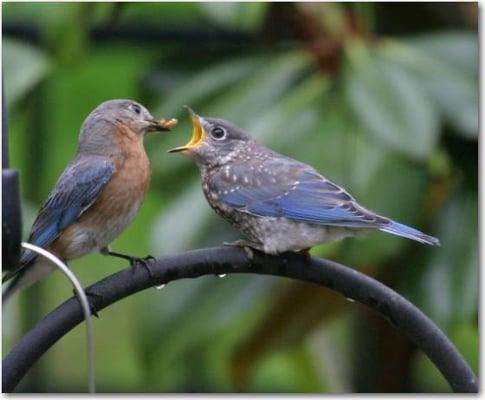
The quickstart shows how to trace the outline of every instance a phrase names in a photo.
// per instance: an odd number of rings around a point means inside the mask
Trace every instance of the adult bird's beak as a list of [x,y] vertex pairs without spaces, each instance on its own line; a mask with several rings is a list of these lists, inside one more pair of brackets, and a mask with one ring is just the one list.
[[201,123],[201,117],[197,114],[189,107],[185,106],[189,113],[192,121],[193,127],[192,136],[190,140],[186,145],[174,148],[167,151],[171,153],[189,151],[194,148],[198,147],[205,139],[205,133]]
[[170,131],[170,129],[176,126],[178,122],[176,118],[172,118],[168,121],[163,118],[159,120],[151,119],[146,122],[149,124],[147,130],[148,132],[165,131]]

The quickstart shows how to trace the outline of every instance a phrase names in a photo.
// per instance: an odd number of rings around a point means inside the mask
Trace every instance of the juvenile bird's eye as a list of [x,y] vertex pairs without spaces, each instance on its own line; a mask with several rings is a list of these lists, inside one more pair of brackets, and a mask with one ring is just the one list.
[[141,115],[141,107],[137,104],[132,104],[131,107],[134,112],[139,115],[140,113]]
[[226,130],[220,127],[214,127],[211,131],[211,135],[214,139],[219,140],[225,138],[226,134]]

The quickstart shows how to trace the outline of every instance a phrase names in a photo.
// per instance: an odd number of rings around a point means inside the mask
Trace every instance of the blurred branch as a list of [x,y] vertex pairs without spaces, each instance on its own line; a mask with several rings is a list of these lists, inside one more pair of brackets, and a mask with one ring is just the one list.
[[[302,36],[306,43],[308,49],[315,59],[320,69],[324,73],[328,73],[333,76],[337,75],[340,71],[342,62],[342,53],[343,39],[340,33],[334,32],[326,26],[324,24],[321,17],[318,16],[318,7],[323,7],[326,5],[302,3],[295,6],[299,16],[300,28]],[[342,21],[339,21],[342,25],[346,24]],[[343,29],[341,25],[337,29]],[[325,12],[319,13],[325,15]]]
[[298,16],[298,26],[302,38],[305,42],[308,49],[315,59],[321,71],[332,76],[338,75],[341,71],[343,63],[343,49],[347,41],[352,38],[371,39],[370,34],[362,29],[355,14],[341,4],[335,3],[313,3],[304,2],[294,5]]
[[[123,25],[112,25],[96,27],[91,27],[88,32],[90,40],[103,42],[104,41],[129,41],[138,42],[146,44],[151,43],[159,44],[164,41],[168,43],[183,44],[190,47],[196,48],[200,47],[200,41],[204,41],[209,40],[213,42],[228,45],[238,45],[246,47],[257,45],[260,38],[256,35],[240,31],[217,28],[174,28],[150,26],[133,24],[125,24]],[[41,32],[40,27],[30,24],[14,22],[8,22],[3,27],[3,35],[16,37],[36,43],[40,41],[41,37]]]
[[[279,256],[272,256],[256,253],[253,259],[249,261],[243,249],[226,247],[195,250],[149,262],[148,267],[151,273],[141,266],[120,271],[87,288],[86,292],[91,300],[92,311],[97,312],[127,296],[148,288],[184,278],[196,278],[204,275],[236,273],[253,273],[286,277],[317,284],[329,288],[366,305],[385,316],[392,324],[407,335],[431,359],[447,380],[455,392],[478,392],[477,379],[456,348],[436,325],[417,308],[400,295],[381,283],[359,272],[331,261],[313,257],[309,259],[297,253],[289,253]],[[26,334],[3,360],[3,391],[12,392],[34,363],[55,343],[83,320],[82,311],[77,298],[71,298],[48,315]]]

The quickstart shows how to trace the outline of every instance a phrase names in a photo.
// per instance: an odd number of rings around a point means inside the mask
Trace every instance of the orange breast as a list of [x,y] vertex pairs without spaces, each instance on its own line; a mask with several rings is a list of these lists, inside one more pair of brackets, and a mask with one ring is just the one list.
[[65,230],[53,244],[50,248],[64,258],[69,259],[76,258],[105,246],[112,242],[135,217],[142,203],[149,186],[151,170],[149,161],[143,146],[142,138],[134,137],[120,134],[119,143],[119,152],[111,157],[116,166],[116,171],[106,185],[93,205],[81,215],[77,221]]

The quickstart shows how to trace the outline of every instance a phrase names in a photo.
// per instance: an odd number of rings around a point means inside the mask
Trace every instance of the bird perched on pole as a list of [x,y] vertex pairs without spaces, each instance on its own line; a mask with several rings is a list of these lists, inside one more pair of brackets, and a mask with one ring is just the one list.
[[[143,105],[130,100],[110,100],[101,104],[91,112],[81,127],[78,146],[75,156],[63,172],[35,219],[28,242],[48,250],[65,262],[99,250],[103,254],[129,259],[132,264],[141,259],[110,251],[109,245],[135,217],[148,190],[151,173],[150,164],[143,145],[143,138],[147,132],[167,131],[178,122],[173,119],[169,121],[155,119]],[[4,301],[18,290],[29,286],[41,279],[55,268],[50,262],[30,251],[23,251],[19,266],[6,273],[3,278],[3,282],[14,278],[2,295]]]
[[233,244],[251,248],[271,254],[276,254],[291,251],[306,250],[318,244],[337,240],[360,233],[378,230],[411,239],[429,245],[439,245],[439,240],[410,227],[374,213],[359,205],[355,199],[341,187],[325,178],[310,166],[275,152],[259,144],[242,129],[223,119],[202,117],[189,109],[193,125],[192,139],[184,146],[169,150],[171,152],[180,152],[191,157],[199,167],[202,178],[202,186],[206,199],[214,210],[244,234],[248,239],[238,241]]

